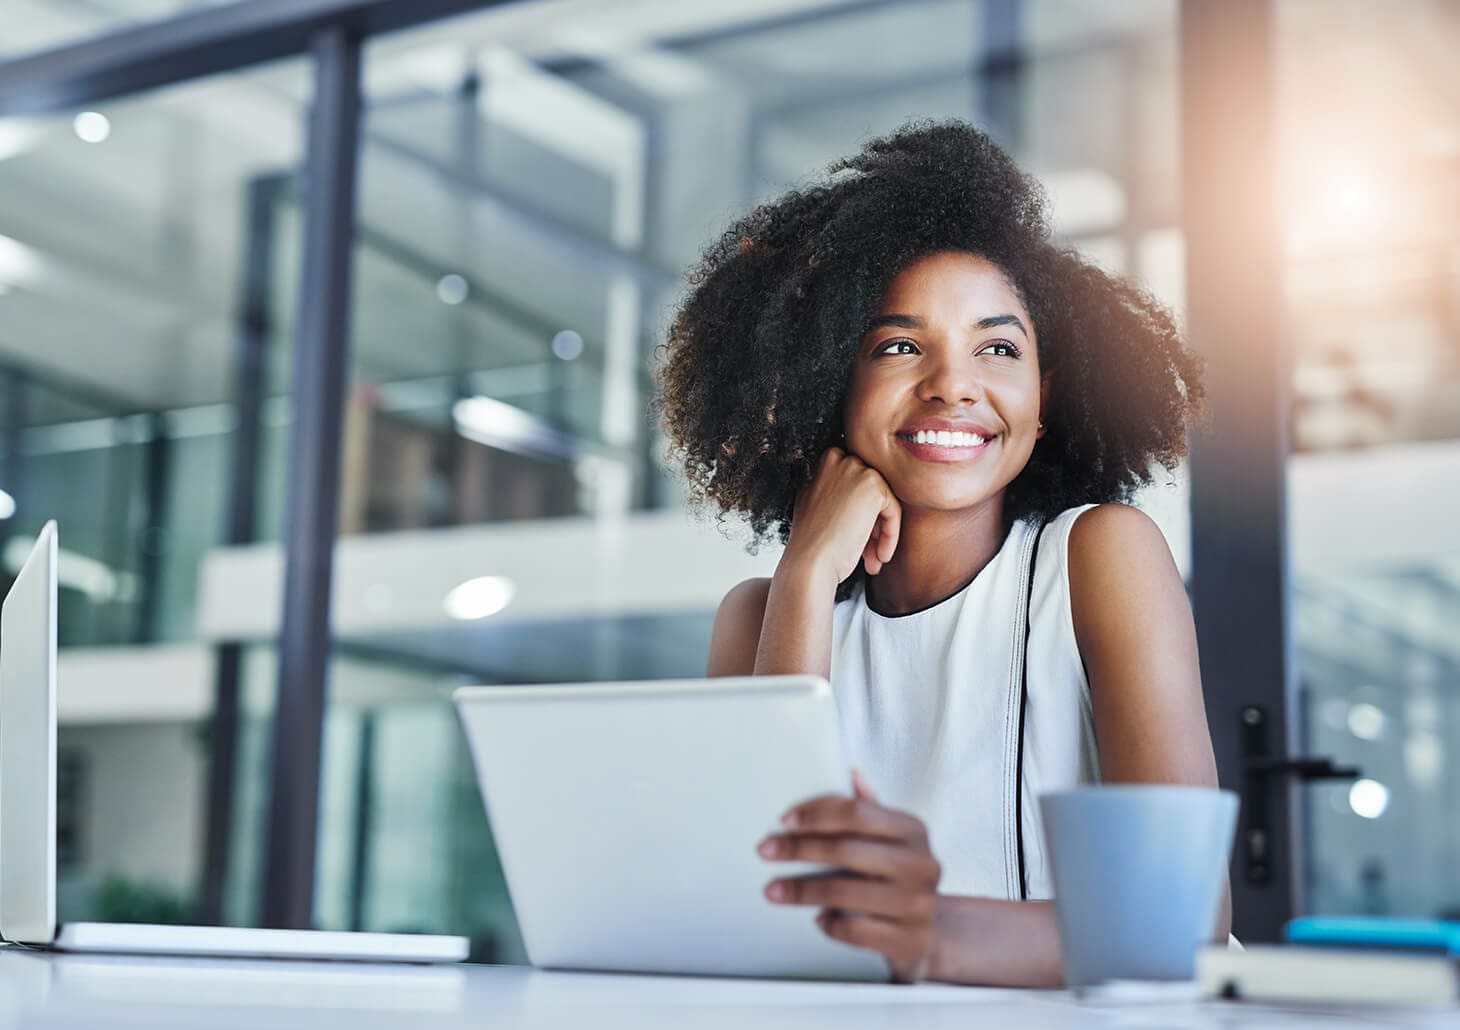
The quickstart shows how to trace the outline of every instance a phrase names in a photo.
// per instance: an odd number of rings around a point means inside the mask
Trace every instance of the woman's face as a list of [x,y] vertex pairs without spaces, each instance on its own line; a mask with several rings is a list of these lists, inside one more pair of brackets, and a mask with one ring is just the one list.
[[879,471],[905,507],[947,511],[969,509],[999,495],[1024,467],[1042,430],[1039,426],[1044,395],[1031,318],[1002,269],[986,259],[963,252],[939,252],[917,260],[893,278],[858,349],[844,411],[844,429],[848,451]]

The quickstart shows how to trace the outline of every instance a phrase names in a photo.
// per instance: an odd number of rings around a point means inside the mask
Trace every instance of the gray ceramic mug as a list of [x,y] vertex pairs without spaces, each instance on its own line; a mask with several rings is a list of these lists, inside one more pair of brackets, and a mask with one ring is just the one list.
[[1238,805],[1235,793],[1213,789],[1167,785],[1100,785],[1041,795],[1040,802],[1055,891],[1055,906],[1066,980],[1070,987],[1090,986],[1114,979],[1177,980],[1193,978],[1196,952],[1211,941],[1224,888]]

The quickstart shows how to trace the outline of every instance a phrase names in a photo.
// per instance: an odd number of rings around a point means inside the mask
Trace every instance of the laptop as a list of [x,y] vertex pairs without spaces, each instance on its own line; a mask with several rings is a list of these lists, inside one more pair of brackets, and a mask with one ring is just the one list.
[[58,922],[56,898],[57,600],[58,531],[54,521],[47,522],[0,608],[0,937],[12,943],[67,951],[88,952],[432,963],[462,961],[467,955],[469,943],[465,937],[448,936],[190,926]]
[[791,806],[818,795],[850,793],[850,773],[842,759],[836,710],[828,683],[815,676],[789,676],[623,683],[459,688],[454,695],[528,956],[533,964],[545,968],[723,976],[886,981],[889,969],[881,956],[827,937],[814,923],[814,908],[773,905],[762,891],[771,878],[826,872],[819,866],[764,861],[754,850]]

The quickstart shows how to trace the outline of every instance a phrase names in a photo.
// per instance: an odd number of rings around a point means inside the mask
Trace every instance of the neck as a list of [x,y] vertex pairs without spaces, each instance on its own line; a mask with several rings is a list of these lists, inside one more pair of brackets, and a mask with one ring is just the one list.
[[868,577],[866,588],[869,602],[878,612],[893,615],[918,611],[946,599],[973,580],[998,552],[1005,538],[1001,495],[975,508],[953,512],[904,508],[895,556],[876,576]]

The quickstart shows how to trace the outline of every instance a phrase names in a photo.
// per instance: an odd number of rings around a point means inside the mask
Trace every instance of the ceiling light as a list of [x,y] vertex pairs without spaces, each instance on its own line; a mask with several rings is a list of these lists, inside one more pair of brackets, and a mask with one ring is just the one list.
[[1349,804],[1354,813],[1364,818],[1375,819],[1382,815],[1388,806],[1389,794],[1387,787],[1375,780],[1365,778],[1355,782],[1349,790]]
[[483,395],[458,400],[453,406],[452,413],[457,430],[462,436],[480,443],[521,454],[569,459],[576,458],[581,448],[577,440],[523,409]]
[[449,591],[444,601],[445,612],[451,618],[465,621],[481,619],[498,613],[508,606],[515,595],[515,586],[511,580],[496,576],[483,576],[466,581]]
[[469,286],[465,278],[458,274],[452,273],[444,276],[437,282],[436,291],[439,299],[445,304],[455,306],[466,300],[469,294]]
[[554,355],[560,359],[566,361],[576,360],[584,351],[584,340],[580,334],[572,330],[563,330],[553,336],[551,346]]
[[38,252],[30,246],[0,233],[0,279],[9,287],[30,282],[37,278],[42,271],[42,260]]
[[1371,741],[1380,739],[1384,731],[1385,717],[1381,709],[1374,705],[1366,702],[1361,702],[1349,708],[1346,719],[1347,727],[1352,734],[1359,739]]
[[93,111],[88,111],[77,114],[73,123],[75,133],[82,141],[93,144],[103,142],[109,137],[111,129],[109,119],[103,114]]

